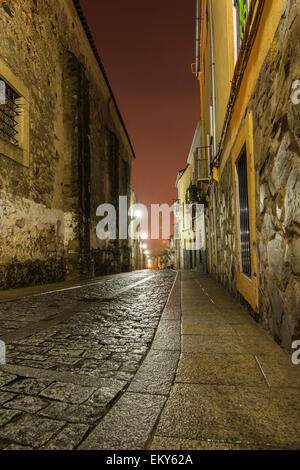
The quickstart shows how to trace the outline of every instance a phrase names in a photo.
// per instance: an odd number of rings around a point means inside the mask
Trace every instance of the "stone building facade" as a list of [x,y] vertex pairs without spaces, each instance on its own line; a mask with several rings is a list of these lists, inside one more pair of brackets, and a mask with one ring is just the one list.
[[[299,71],[300,57],[299,47],[300,37],[300,4],[298,0],[279,0],[275,2],[216,0],[198,1],[199,54],[196,58],[195,72],[200,82],[202,137],[199,141],[200,154],[209,160],[210,168],[209,176],[205,182],[196,175],[200,197],[205,199],[205,224],[208,259],[208,271],[248,306],[249,312],[269,330],[278,343],[287,349],[291,349],[292,341],[300,338],[300,75]],[[217,41],[221,30],[227,40]]]
[[[300,2],[292,1],[286,4],[269,52],[262,67],[257,85],[249,103],[249,108],[253,110],[253,125],[256,180],[256,218],[258,267],[260,292],[259,301],[264,323],[268,326],[278,341],[286,347],[290,347],[292,339],[300,339],[300,100],[296,101],[293,97],[294,82],[300,80],[300,52],[298,46],[300,42]],[[300,91],[300,82],[298,82],[298,94]]]
[[8,0],[0,9],[0,86],[0,234],[0,285],[1,289],[130,270],[131,258],[127,240],[121,241],[99,240],[96,235],[96,227],[99,219],[96,215],[97,207],[102,203],[118,204],[119,195],[131,195],[131,169],[134,153],[123,121],[78,1],[68,0],[49,1],[21,0],[17,4]]

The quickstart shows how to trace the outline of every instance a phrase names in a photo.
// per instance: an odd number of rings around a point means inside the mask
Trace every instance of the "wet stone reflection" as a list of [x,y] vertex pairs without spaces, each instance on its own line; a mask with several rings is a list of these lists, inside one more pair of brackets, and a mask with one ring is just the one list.
[[[173,271],[141,271],[133,273],[116,275],[92,285],[30,297],[13,301],[0,303],[0,339],[5,341],[7,353],[6,365],[0,367],[0,448],[41,448],[47,443],[55,448],[66,448],[65,433],[67,437],[67,448],[76,448],[83,437],[104,415],[120,394],[129,384],[149,349],[176,275]],[[57,444],[53,436],[58,436]]]

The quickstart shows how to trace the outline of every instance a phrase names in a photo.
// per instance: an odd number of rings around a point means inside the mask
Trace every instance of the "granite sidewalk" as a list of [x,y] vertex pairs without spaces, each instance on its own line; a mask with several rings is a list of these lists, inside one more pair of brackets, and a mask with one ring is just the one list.
[[290,449],[300,449],[300,365],[293,365],[290,355],[280,347],[264,329],[252,319],[246,309],[222,287],[209,277],[192,272],[181,272],[181,300],[182,304],[181,335],[181,354],[174,382],[152,436],[148,441],[147,448],[153,450],[163,450]]

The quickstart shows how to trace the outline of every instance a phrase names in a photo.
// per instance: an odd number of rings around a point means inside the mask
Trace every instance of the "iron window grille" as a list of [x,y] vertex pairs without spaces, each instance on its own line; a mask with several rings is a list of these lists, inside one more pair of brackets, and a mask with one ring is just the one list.
[[212,248],[213,256],[217,255],[216,254],[216,249],[215,251],[216,246],[215,245],[215,227],[214,212],[212,207],[211,212],[211,236]]
[[200,179],[209,179],[209,160],[207,156],[204,154],[208,151],[210,155],[210,146],[207,146],[203,147],[199,147],[196,149],[196,153],[197,173],[197,178]]
[[247,157],[246,146],[244,146],[236,163],[237,176],[238,184],[238,192],[239,202],[238,206],[239,216],[240,245],[241,258],[241,262],[242,272],[249,277],[251,277],[251,259],[250,236],[249,210],[248,191],[247,164]]
[[119,196],[119,177],[120,169],[119,146],[119,142],[118,138],[114,132],[108,130],[109,142],[109,161],[110,165],[111,185],[111,192],[112,200],[116,202]]
[[21,107],[19,101],[20,97],[4,80],[0,79],[1,90],[0,109],[0,136],[14,144],[18,144],[18,128],[19,124],[18,119],[21,113]]
[[124,195],[128,195],[130,190],[130,167],[128,162],[124,160],[123,161],[123,173],[122,178],[123,176]]

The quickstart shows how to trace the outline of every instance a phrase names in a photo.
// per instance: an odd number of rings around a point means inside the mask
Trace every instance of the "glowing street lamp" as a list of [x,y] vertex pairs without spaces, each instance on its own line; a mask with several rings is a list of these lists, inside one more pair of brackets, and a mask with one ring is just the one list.
[[136,210],[134,214],[136,218],[142,218],[142,214],[143,215],[141,210]]

